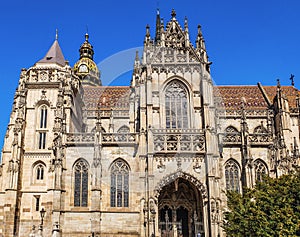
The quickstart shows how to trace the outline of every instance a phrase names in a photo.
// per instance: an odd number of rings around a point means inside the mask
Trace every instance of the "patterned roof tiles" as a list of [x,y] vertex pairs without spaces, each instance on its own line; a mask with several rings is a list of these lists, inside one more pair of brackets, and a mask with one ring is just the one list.
[[219,106],[225,106],[226,109],[240,109],[242,104],[243,103],[244,103],[245,109],[263,109],[267,108],[267,104],[261,92],[258,87],[259,86],[216,86],[214,89],[214,95],[221,98],[219,102]]
[[[228,110],[235,110],[241,108],[242,103],[244,103],[245,109],[253,110],[258,110],[267,109],[268,105],[261,91],[257,85],[252,86],[214,86],[214,95],[218,100],[219,106],[224,106]],[[102,109],[122,109],[129,110],[129,104],[130,86],[84,86],[84,101],[87,109],[92,110],[97,108],[99,104]],[[282,92],[287,98],[289,102],[290,108],[296,108],[296,101],[300,93],[295,87],[291,86],[282,86]],[[276,95],[277,86],[263,86],[267,96],[272,103]]]
[[129,109],[129,101],[130,87],[128,86],[84,86],[84,98],[83,98],[87,109],[93,110],[98,108],[98,104],[103,109],[109,109],[113,108],[124,109]]
[[[240,108],[243,100],[245,104],[245,109],[267,109],[268,105],[261,91],[258,86],[216,86],[214,89],[214,95],[219,98],[219,106],[224,106],[228,110],[232,110]],[[296,102],[297,98],[300,94],[300,93],[295,87],[291,86],[282,86],[281,88],[284,96],[288,99],[290,108],[296,108]],[[276,95],[277,86],[262,86],[265,91],[266,95],[271,102],[272,103]]]

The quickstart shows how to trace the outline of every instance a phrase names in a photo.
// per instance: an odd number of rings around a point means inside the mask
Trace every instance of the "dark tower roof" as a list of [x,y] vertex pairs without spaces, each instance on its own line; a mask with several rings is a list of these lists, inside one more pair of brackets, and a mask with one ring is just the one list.
[[37,62],[40,63],[54,63],[58,64],[62,66],[64,66],[66,65],[66,61],[63,54],[58,42],[58,36],[56,31],[56,37],[54,42],[46,54],[42,59]]

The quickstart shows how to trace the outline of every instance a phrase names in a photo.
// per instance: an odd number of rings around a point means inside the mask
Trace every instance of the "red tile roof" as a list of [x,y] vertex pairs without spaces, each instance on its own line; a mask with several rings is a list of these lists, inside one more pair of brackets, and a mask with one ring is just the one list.
[[99,104],[102,109],[109,109],[113,108],[124,109],[129,109],[129,101],[130,87],[128,86],[84,86],[84,98],[83,98],[87,109],[94,110],[92,109],[97,109],[97,108]]
[[[268,105],[264,97],[262,92],[257,85],[252,86],[214,86],[214,94],[215,98],[219,98],[219,106],[225,106],[226,110],[233,110],[240,109],[243,101],[244,103],[245,109],[251,109],[258,110],[267,109]],[[84,86],[84,101],[87,109],[92,110],[97,109],[99,102],[102,109],[122,109],[129,110],[129,104],[130,86]],[[300,93],[295,87],[291,86],[282,86],[282,92],[287,98],[289,102],[290,108],[296,108],[296,101],[297,97]],[[275,96],[276,96],[277,86],[262,86],[265,91],[266,95],[272,104]]]
[[217,97],[221,96],[221,100],[219,102],[219,106],[225,106],[226,109],[240,109],[243,102],[244,102],[245,109],[263,109],[267,108],[267,104],[258,86],[218,86],[214,87],[214,95]]

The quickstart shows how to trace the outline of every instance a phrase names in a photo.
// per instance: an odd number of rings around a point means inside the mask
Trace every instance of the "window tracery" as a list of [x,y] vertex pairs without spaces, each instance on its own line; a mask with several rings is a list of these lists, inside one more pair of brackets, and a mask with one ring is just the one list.
[[38,164],[40,165],[37,165],[36,170],[36,179],[39,180],[43,180],[44,178],[44,166],[42,164]]
[[182,83],[176,80],[173,80],[167,87],[165,93],[165,101],[166,123],[166,128],[188,128],[189,125],[188,120],[188,96],[187,91]]
[[32,167],[32,182],[37,183],[43,182],[45,179],[45,171],[46,167],[44,163],[40,161],[38,161],[34,163]]
[[240,172],[238,164],[233,160],[229,160],[225,165],[225,170],[226,188],[228,190],[240,192]]
[[74,169],[74,206],[86,207],[88,202],[88,165],[86,161],[82,159],[81,159],[75,164]]
[[255,178],[256,182],[260,182],[263,181],[263,178],[266,174],[267,176],[267,169],[266,165],[259,159],[254,162]]
[[128,207],[129,205],[129,169],[128,165],[122,160],[120,159],[116,161],[112,164],[111,171],[111,207]]

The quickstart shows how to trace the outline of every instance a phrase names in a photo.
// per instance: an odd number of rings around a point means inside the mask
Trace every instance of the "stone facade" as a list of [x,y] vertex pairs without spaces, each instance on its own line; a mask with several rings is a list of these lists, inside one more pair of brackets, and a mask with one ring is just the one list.
[[[299,91],[293,86],[261,86],[214,86],[211,78],[209,62],[202,33],[199,25],[195,47],[190,41],[187,19],[182,29],[176,18],[176,14],[173,10],[171,19],[165,26],[158,12],[157,16],[155,37],[151,39],[149,25],[146,29],[142,59],[136,55],[130,87],[102,86],[99,70],[93,60],[94,51],[87,35],[80,49],[80,58],[73,68],[66,62],[56,39],[45,57],[28,69],[22,69],[5,138],[0,169],[0,236],[37,236],[42,232],[44,236],[92,236],[112,237],[157,236],[225,236],[222,230],[222,213],[226,207],[225,189],[241,191],[243,187],[252,187],[265,175],[276,177],[288,172],[299,162]],[[41,219],[40,210],[45,210],[45,216]]]

